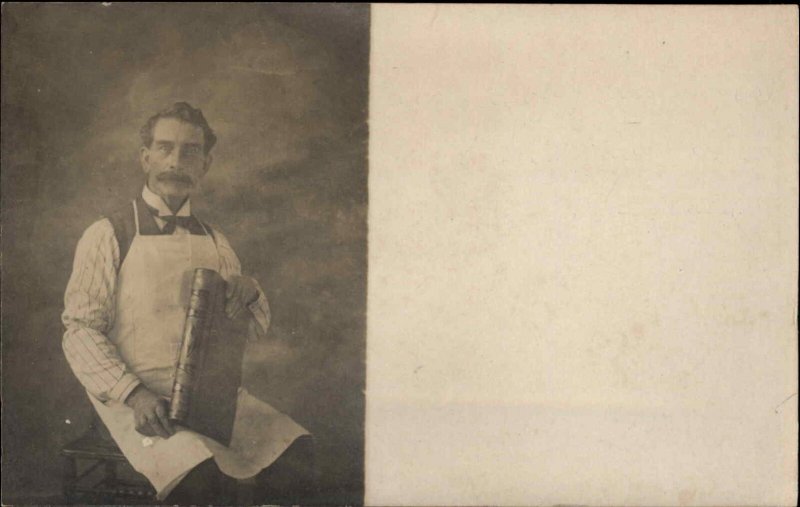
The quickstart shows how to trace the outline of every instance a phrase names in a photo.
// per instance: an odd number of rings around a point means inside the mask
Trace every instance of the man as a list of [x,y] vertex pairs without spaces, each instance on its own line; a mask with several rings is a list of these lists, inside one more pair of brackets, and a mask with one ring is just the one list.
[[228,447],[192,431],[173,427],[166,414],[186,310],[189,274],[197,267],[216,269],[228,283],[225,312],[231,319],[249,315],[251,337],[264,337],[271,318],[266,298],[255,279],[242,275],[239,260],[223,234],[192,216],[190,196],[211,165],[216,137],[200,110],[185,103],[179,103],[155,115],[141,129],[140,161],[146,181],[140,195],[115,213],[92,224],[80,239],[65,297],[63,350],[71,367],[108,430],[132,465],[149,479],[158,493],[158,498],[170,504],[233,504],[231,479],[256,477],[258,503],[298,502],[293,493],[308,493],[310,483],[308,433],[285,415],[240,389],[233,437]]

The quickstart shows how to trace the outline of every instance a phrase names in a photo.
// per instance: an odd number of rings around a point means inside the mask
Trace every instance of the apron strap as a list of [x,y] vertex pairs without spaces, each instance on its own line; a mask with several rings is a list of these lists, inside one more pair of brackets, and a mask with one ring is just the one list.
[[212,240],[216,243],[216,238],[213,230],[210,225],[208,225],[200,221],[201,225],[203,226],[204,230],[208,236],[210,236]]
[[212,242],[217,253],[218,258],[221,259],[221,255],[219,249],[216,238],[211,227],[206,225],[203,221],[197,219],[198,223],[200,224],[204,231],[206,236],[210,238]]
[[134,216],[131,216],[131,209],[127,205],[105,216],[110,222],[114,230],[114,234],[119,248],[119,263],[116,267],[118,273],[120,270],[134,237],[137,233],[138,227],[137,219],[134,205]]
[[138,209],[135,198],[132,202],[134,215],[135,225],[135,235],[139,235],[140,233],[139,220],[138,213]]
[[204,232],[204,237],[212,242],[212,244],[216,253],[218,265],[217,270],[221,271],[222,263],[222,258],[217,241],[211,226],[206,224],[196,216],[194,214],[193,216]]

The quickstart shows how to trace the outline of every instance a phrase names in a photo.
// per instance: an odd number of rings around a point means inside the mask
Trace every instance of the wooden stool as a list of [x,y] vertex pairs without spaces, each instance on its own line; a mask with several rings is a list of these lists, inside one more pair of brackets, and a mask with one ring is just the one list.
[[85,434],[62,448],[61,455],[64,461],[63,468],[62,486],[65,503],[120,504],[147,504],[155,502],[155,491],[144,476],[134,471],[100,420],[95,419]]
[[[157,503],[155,490],[144,476],[135,471],[120,450],[96,413],[87,433],[62,448],[61,455],[64,461],[63,466],[62,489],[65,504],[93,504],[97,505],[122,504],[132,505]],[[254,479],[237,480],[237,504],[252,505]]]

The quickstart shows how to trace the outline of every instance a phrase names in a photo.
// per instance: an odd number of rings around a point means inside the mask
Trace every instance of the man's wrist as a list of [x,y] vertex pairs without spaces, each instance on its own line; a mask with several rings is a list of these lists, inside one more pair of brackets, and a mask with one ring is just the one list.
[[125,398],[124,401],[125,405],[131,406],[131,403],[134,399],[137,394],[142,392],[145,388],[143,384],[139,383],[131,390]]
[[141,380],[136,375],[129,372],[126,372],[119,380],[115,386],[108,392],[108,396],[110,399],[119,401],[124,403],[136,387],[141,384]]

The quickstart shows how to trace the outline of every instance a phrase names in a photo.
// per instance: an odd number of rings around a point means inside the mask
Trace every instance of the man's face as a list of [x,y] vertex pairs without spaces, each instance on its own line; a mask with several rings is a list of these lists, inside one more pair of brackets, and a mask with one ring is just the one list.
[[148,187],[155,193],[165,199],[173,200],[186,198],[196,187],[199,181],[206,174],[211,162],[211,156],[204,153],[204,133],[200,127],[174,118],[162,118],[157,121],[153,130],[153,141],[150,147],[143,146],[140,151],[140,159],[143,169],[147,176]]

